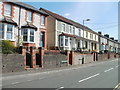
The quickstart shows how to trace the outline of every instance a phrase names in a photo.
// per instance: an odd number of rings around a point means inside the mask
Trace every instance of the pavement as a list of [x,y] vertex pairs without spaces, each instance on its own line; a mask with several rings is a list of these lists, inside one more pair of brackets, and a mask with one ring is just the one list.
[[97,62],[86,64],[85,64],[78,66],[73,66],[50,69],[33,70],[21,72],[11,73],[7,73],[2,75],[2,88],[50,88],[53,90],[58,90],[68,88],[93,88],[97,90],[99,88],[109,88],[109,90],[113,90],[114,88],[119,86],[120,80],[118,76],[119,76],[120,66],[120,60],[118,59],[112,59],[114,60],[110,60]]

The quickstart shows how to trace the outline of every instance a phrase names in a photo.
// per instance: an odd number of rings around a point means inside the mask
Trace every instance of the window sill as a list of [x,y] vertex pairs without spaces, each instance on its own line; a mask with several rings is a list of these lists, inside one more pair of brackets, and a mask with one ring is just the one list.
[[7,40],[15,42],[15,40],[9,39],[0,39],[1,40]]
[[35,42],[31,42],[23,41],[23,43],[30,43],[35,44]]
[[6,15],[4,14],[5,17],[11,18],[13,16]]

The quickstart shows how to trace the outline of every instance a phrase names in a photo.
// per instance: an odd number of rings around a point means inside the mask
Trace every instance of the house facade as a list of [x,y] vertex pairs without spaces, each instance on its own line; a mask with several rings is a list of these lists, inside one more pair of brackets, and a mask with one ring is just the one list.
[[54,13],[45,9],[41,8],[40,11],[42,11],[48,14],[49,16],[48,15],[47,29],[48,27],[47,32],[47,45],[48,49],[52,49],[67,50],[76,50],[80,49],[84,51],[92,51],[94,50],[99,51],[98,35],[99,34],[93,31],[89,28],[82,25],[78,23],[68,19],[64,17]]
[[16,46],[24,46],[31,47],[29,46],[42,47],[47,48],[46,38],[46,34],[47,16],[48,16],[47,14],[42,12],[38,10],[32,6],[19,2],[0,2],[0,40],[9,40]]
[[114,40],[113,36],[111,39],[108,34],[102,35],[102,33],[101,32],[97,32],[99,33],[99,51],[103,53],[105,52],[109,52],[107,51],[112,52],[118,53],[119,51],[119,46],[120,42],[119,44],[118,40]]

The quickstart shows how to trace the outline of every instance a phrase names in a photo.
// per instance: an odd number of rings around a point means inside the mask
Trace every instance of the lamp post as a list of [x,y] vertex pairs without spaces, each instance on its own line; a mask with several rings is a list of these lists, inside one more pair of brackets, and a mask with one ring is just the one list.
[[[84,25],[85,21],[90,21],[90,19],[87,19],[83,20],[83,39],[84,37]],[[84,41],[83,43],[83,48],[84,46]]]

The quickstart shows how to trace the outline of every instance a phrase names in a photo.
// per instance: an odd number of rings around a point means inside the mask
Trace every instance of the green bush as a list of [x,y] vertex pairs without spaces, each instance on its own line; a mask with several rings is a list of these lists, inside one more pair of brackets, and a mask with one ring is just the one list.
[[2,53],[5,54],[10,54],[15,52],[15,46],[12,44],[13,43],[8,40],[3,40],[1,44],[0,42],[0,46],[2,46]]

